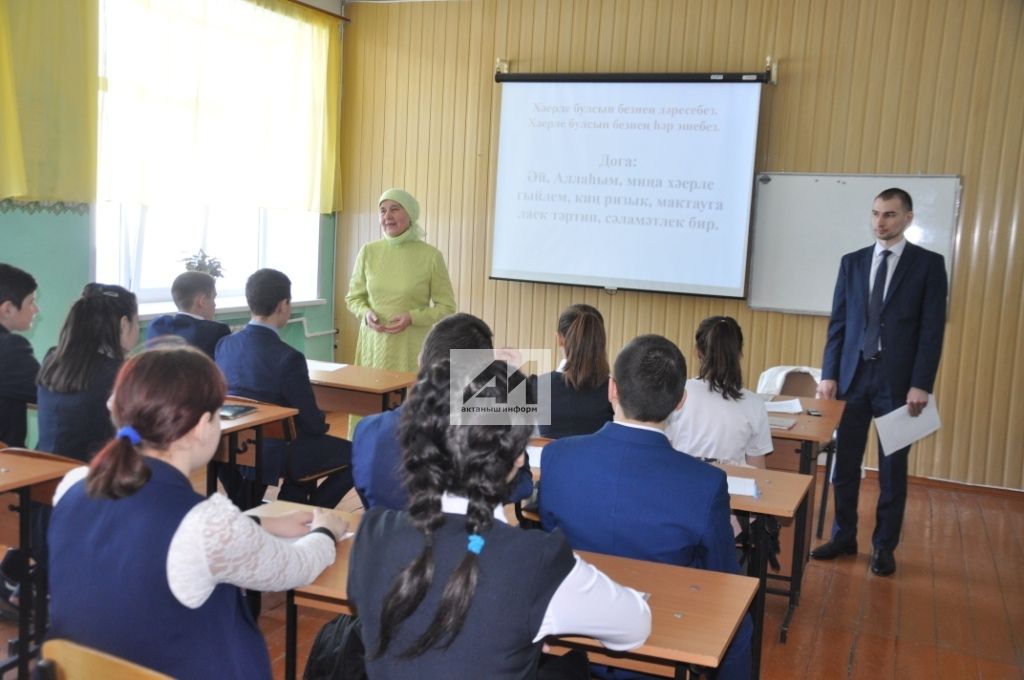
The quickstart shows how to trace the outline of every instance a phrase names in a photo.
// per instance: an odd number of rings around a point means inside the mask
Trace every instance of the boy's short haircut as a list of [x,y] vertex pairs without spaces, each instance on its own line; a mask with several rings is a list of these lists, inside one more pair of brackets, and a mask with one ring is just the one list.
[[658,424],[667,419],[683,397],[686,383],[686,360],[676,345],[662,336],[650,334],[639,336],[626,345],[616,358],[613,372],[623,413],[628,419]]
[[290,280],[284,273],[274,269],[266,268],[257,271],[250,276],[246,284],[245,291],[247,303],[252,313],[257,316],[265,317],[272,315],[280,302],[291,298]]
[[196,271],[189,271],[178,275],[172,284],[171,290],[172,298],[177,308],[182,311],[187,311],[191,310],[198,295],[205,294],[212,299],[215,293],[216,283],[214,277],[208,273]]
[[16,267],[0,262],[0,304],[9,301],[20,311],[23,302],[29,295],[37,290],[38,286],[36,281],[32,275]]

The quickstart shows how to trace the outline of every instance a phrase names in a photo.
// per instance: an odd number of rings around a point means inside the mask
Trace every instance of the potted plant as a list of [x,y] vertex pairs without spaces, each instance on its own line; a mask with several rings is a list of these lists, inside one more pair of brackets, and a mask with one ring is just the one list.
[[220,260],[205,253],[204,249],[200,249],[197,253],[182,259],[186,266],[186,271],[198,271],[207,273],[215,278],[219,278],[223,277],[223,270]]

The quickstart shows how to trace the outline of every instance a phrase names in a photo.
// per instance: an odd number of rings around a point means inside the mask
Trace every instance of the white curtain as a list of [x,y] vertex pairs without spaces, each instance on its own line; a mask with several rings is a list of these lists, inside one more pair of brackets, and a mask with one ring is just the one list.
[[[241,292],[245,278],[260,265],[284,268],[305,298],[315,295],[318,227],[322,198],[323,151],[327,129],[329,22],[309,22],[301,11],[279,11],[245,0],[100,0],[100,76],[96,277],[130,286],[144,300],[165,299],[171,279],[184,268],[180,260],[202,248],[223,261],[226,278],[218,285],[221,295]],[[285,244],[268,253],[268,242]],[[273,237],[278,230],[290,238]]]

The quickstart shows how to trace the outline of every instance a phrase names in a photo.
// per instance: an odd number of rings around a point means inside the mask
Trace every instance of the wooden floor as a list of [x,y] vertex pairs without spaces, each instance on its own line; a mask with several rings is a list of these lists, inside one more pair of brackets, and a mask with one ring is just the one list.
[[[831,562],[810,562],[805,574],[802,600],[793,618],[787,644],[779,644],[777,635],[787,601],[781,596],[768,595],[761,677],[766,679],[837,678],[903,679],[908,678],[1024,678],[1024,494],[997,494],[960,487],[948,488],[919,483],[911,483],[902,542],[896,552],[897,574],[884,579],[869,574],[868,557],[877,482],[867,478],[862,486],[861,511],[860,554]],[[284,597],[280,594],[267,594],[259,624],[269,647],[275,678],[284,678]],[[299,609],[299,675],[316,633],[329,617],[316,611]],[[15,636],[15,625],[0,621],[0,640]],[[353,494],[342,505],[351,510],[358,503]]]

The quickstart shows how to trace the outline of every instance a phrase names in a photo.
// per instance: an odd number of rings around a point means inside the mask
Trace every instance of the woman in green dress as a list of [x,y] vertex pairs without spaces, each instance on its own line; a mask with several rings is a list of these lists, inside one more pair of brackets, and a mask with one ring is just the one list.
[[417,200],[405,190],[394,188],[384,191],[379,200],[379,220],[385,238],[363,245],[357,257],[346,300],[347,307],[360,321],[355,360],[356,365],[416,372],[418,355],[427,334],[434,323],[455,311],[454,293],[443,257],[439,250],[423,241],[423,230],[418,223],[420,212]]

